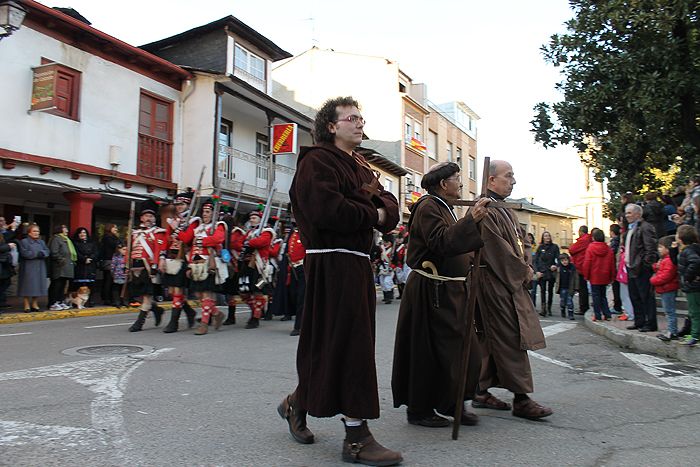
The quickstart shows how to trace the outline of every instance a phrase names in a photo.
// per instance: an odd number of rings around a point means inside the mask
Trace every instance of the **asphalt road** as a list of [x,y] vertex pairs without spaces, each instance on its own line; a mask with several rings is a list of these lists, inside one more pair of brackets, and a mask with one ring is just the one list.
[[[259,330],[242,329],[248,314],[240,307],[239,324],[198,338],[190,330],[166,335],[149,320],[143,333],[129,333],[126,328],[136,315],[128,314],[6,325],[0,327],[0,466],[322,466],[339,465],[343,428],[339,419],[308,419],[317,441],[312,445],[298,445],[288,438],[286,423],[276,415],[276,404],[296,386],[295,357],[297,338],[288,336],[292,322],[264,322]],[[700,456],[700,369],[648,356],[625,353],[580,324],[554,317],[542,321],[549,346],[531,357],[535,381],[535,399],[555,409],[553,417],[537,422],[516,419],[507,412],[476,409],[482,420],[477,427],[462,427],[460,440],[452,441],[449,428],[429,429],[406,424],[404,409],[393,409],[390,386],[393,337],[398,309],[398,303],[378,306],[377,360],[382,417],[369,425],[380,443],[402,452],[407,466],[499,465],[631,465],[696,465]],[[495,389],[494,394],[507,399],[509,393]],[[137,351],[142,352],[129,355],[108,353]]]

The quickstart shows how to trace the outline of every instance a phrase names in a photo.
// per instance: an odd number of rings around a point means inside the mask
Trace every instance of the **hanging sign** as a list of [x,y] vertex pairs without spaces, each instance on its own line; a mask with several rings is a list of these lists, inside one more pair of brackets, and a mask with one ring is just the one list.
[[283,124],[278,124],[272,125],[272,139],[271,137],[272,144],[271,151],[273,155],[284,154],[297,154],[297,124],[293,123],[285,123]]

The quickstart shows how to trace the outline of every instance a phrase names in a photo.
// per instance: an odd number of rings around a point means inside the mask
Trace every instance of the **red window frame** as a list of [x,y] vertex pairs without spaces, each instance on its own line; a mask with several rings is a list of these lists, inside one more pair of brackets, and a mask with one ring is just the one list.
[[137,175],[168,181],[172,180],[173,115],[174,107],[173,101],[148,91],[141,89],[139,97]]

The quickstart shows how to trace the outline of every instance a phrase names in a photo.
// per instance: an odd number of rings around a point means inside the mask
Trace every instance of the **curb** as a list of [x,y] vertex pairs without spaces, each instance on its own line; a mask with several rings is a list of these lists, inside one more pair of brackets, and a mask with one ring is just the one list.
[[644,353],[648,353],[671,358],[681,361],[694,364],[700,364],[700,349],[678,345],[676,341],[664,342],[656,338],[656,333],[640,333],[636,331],[621,330],[605,324],[605,322],[592,322],[593,312],[587,311],[584,317],[584,325],[595,333],[604,337],[613,342],[622,348]]
[[[93,316],[98,316],[119,314],[134,313],[138,312],[140,308],[124,307],[120,308],[112,307],[98,307],[94,308],[87,308],[79,310],[78,309],[58,311],[49,311],[29,313],[3,313],[0,317],[0,325],[52,320]],[[158,305],[164,309],[169,310],[173,306],[169,303],[162,303]]]

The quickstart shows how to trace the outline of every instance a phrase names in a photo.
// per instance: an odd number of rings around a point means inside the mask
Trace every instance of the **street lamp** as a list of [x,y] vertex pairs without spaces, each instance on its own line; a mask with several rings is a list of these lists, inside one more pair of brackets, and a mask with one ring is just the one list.
[[27,12],[26,9],[17,2],[12,0],[8,0],[4,1],[0,0],[0,40],[10,35],[21,26],[22,23]]

